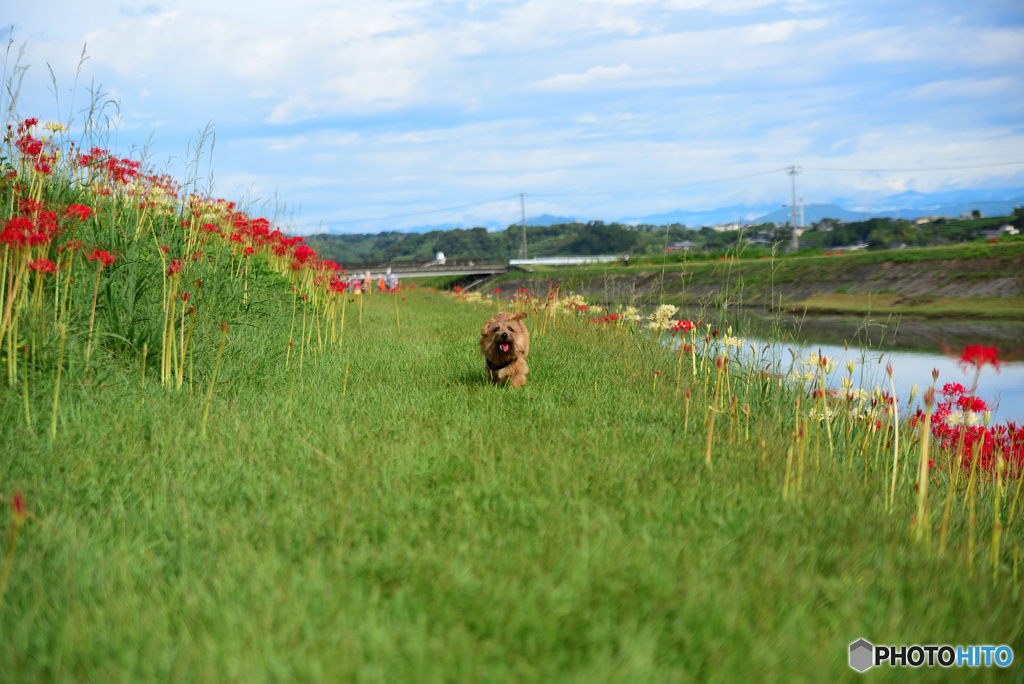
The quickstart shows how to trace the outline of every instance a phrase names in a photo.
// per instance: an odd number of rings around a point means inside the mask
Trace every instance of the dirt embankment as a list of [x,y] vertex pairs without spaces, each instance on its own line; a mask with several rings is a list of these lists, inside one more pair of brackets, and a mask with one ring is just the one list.
[[983,301],[989,317],[1019,318],[1013,313],[1024,305],[1024,253],[1004,256],[978,259],[950,259],[910,262],[878,261],[868,263],[852,258],[750,262],[723,262],[665,269],[613,266],[599,272],[560,275],[555,269],[542,272],[509,274],[494,284],[507,294],[524,287],[537,294],[545,293],[551,284],[560,286],[562,292],[576,291],[590,300],[609,302],[643,301],[663,297],[690,304],[766,306],[796,309],[809,305],[820,312],[852,312],[870,300],[873,309],[913,309],[941,311],[948,315],[958,315],[957,309],[969,316]]

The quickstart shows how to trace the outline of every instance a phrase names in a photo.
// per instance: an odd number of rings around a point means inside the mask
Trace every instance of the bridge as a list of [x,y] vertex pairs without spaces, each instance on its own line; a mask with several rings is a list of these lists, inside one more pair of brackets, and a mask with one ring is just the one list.
[[451,276],[471,276],[475,275],[486,276],[500,275],[508,272],[511,268],[506,264],[477,264],[470,262],[439,264],[406,262],[362,264],[345,265],[346,270],[351,274],[364,273],[369,270],[374,279],[386,272],[389,267],[392,273],[401,279],[424,277]]
[[441,276],[492,276],[504,274],[510,271],[530,271],[529,266],[566,266],[619,261],[624,258],[619,255],[601,255],[599,256],[578,256],[544,257],[528,259],[512,259],[507,262],[493,263],[482,263],[487,260],[452,260],[423,262],[396,261],[398,262],[351,263],[344,266],[350,274],[370,272],[374,278],[390,269],[392,273],[400,278],[432,277]]
[[468,290],[511,270],[525,270],[519,267],[510,266],[506,263],[477,263],[471,260],[449,261],[445,263],[433,262],[409,262],[345,264],[346,271],[353,276],[369,271],[374,281],[390,268],[392,274],[403,280],[417,278],[445,276],[462,276],[471,281],[462,288]]

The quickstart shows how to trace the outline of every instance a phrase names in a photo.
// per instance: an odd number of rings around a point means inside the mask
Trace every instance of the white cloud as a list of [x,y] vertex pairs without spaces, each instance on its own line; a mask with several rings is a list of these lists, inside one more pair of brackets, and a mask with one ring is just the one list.
[[593,67],[580,74],[571,73],[558,75],[541,81],[536,85],[541,88],[551,90],[577,90],[596,86],[620,84],[634,77],[639,73],[627,64],[624,63],[616,67]]
[[[530,0],[454,3],[420,0],[342,1],[329,6],[287,6],[265,0],[140,2],[124,10],[42,0],[12,8],[13,22],[25,27],[33,69],[22,110],[45,117],[52,106],[44,65],[51,63],[67,89],[84,39],[90,43],[83,81],[96,78],[122,97],[121,146],[139,144],[162,121],[155,157],[184,156],[187,138],[208,121],[216,122],[218,187],[271,195],[276,187],[289,203],[304,205],[303,221],[404,213],[404,209],[469,203],[523,190],[542,193],[655,188],[711,177],[726,177],[796,163],[866,168],[1022,159],[1020,73],[1024,73],[1024,28],[1015,16],[973,15],[970,6],[938,3],[833,5],[773,0]],[[536,199],[548,213],[611,218],[742,199],[786,197],[788,179],[766,179],[670,194]],[[804,174],[805,195],[826,200],[843,192],[993,181],[981,171],[909,176]],[[451,216],[507,219],[518,207],[489,206]],[[446,220],[428,216],[395,226]]]

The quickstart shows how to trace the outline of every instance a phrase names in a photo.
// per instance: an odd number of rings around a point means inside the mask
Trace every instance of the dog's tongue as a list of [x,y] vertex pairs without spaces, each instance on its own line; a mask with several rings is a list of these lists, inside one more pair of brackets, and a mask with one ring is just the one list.
[[509,349],[509,344],[507,343],[503,343],[498,346],[500,347],[501,351],[507,353]]

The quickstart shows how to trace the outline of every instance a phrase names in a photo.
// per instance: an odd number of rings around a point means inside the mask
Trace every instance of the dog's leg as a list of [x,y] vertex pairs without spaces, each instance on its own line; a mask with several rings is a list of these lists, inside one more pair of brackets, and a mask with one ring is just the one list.
[[527,384],[527,377],[523,374],[517,373],[510,377],[510,384],[512,388],[521,388]]

